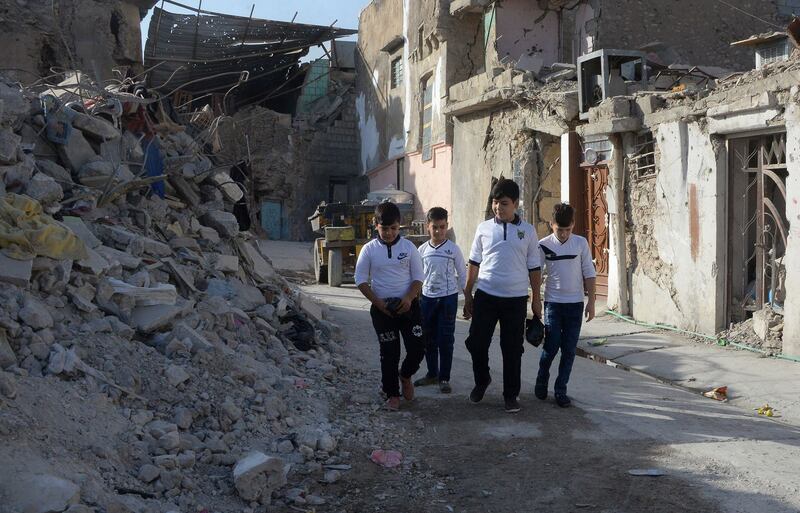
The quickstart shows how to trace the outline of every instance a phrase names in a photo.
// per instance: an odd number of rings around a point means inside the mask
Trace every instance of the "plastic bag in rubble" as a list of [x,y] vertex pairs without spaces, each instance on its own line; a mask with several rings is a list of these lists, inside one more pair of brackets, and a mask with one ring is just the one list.
[[84,243],[68,228],[55,221],[52,217],[43,213],[41,205],[35,200],[26,196],[9,193],[0,199],[0,247],[7,256],[19,260],[30,260],[37,256],[44,256],[58,260],[78,260],[87,258],[88,254]]
[[399,466],[403,460],[403,455],[398,451],[392,450],[375,449],[370,456],[370,460],[377,464],[387,468],[391,468]]

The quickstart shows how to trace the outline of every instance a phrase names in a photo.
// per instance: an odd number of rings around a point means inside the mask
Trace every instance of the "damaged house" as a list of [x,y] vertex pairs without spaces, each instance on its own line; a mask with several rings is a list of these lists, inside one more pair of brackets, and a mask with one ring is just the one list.
[[[354,34],[354,30],[243,17],[200,10],[195,14],[177,14],[155,7],[145,52],[145,66],[152,69],[148,76],[151,87],[171,98],[176,113],[202,128],[209,152],[214,154],[217,181],[229,183],[223,190],[225,199],[237,204],[236,214],[243,229],[259,226],[271,239],[309,240],[313,235],[306,219],[321,201],[355,202],[365,195],[364,181],[359,172],[354,89],[355,77],[354,43],[336,42],[337,38]],[[311,47],[330,43],[326,56],[309,63],[299,63]]]
[[[455,240],[464,248],[470,244],[476,225],[488,216],[487,199],[493,180],[501,176],[514,179],[521,185],[521,215],[545,234],[553,204],[567,200],[577,208],[576,232],[589,238],[598,271],[598,295],[617,294],[610,238],[619,235],[608,224],[617,218],[608,192],[614,181],[604,163],[615,156],[613,142],[602,134],[578,129],[594,122],[596,108],[607,98],[653,89],[663,91],[679,87],[703,87],[732,70],[752,69],[753,52],[743,46],[730,47],[731,40],[744,39],[764,25],[747,13],[757,12],[761,18],[783,23],[795,7],[794,2],[742,0],[727,3],[674,0],[656,4],[638,1],[566,0],[468,0],[413,2],[374,1],[361,13],[359,43],[363,69],[359,79],[359,110],[362,146],[362,166],[373,190],[390,184],[416,195],[418,215],[434,204],[450,207]],[[415,60],[419,48],[436,50],[425,33],[430,22],[416,13],[436,14],[437,37],[442,34],[443,89],[434,89],[431,125],[452,160],[436,159],[428,167],[416,164],[425,147],[425,133],[416,127],[426,119],[426,74],[433,68],[429,61]],[[652,165],[653,152],[646,152],[650,135],[637,133],[642,166]],[[708,30],[698,29],[697,20],[715,20]],[[449,190],[440,184],[448,177]]]
[[[594,165],[608,170],[609,184],[606,189],[610,218],[610,242],[609,305],[644,321],[677,324],[679,328],[713,334],[746,321],[745,342],[754,341],[769,351],[800,355],[800,276],[798,236],[800,184],[797,178],[798,104],[800,63],[789,55],[796,47],[796,38],[785,33],[769,33],[735,42],[733,48],[752,48],[758,69],[744,74],[736,72],[705,87],[674,88],[673,92],[642,91],[609,99],[590,111],[590,123],[578,129],[584,140],[603,141],[609,152]],[[790,34],[795,30],[797,20],[790,27]]]

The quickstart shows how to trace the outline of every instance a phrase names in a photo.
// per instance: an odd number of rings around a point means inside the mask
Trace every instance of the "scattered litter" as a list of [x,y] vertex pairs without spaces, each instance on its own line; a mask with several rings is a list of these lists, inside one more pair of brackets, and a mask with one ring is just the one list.
[[775,409],[767,404],[765,404],[759,408],[756,408],[755,411],[760,415],[771,417],[778,417],[777,412]]
[[403,461],[403,455],[399,451],[391,450],[376,449],[371,453],[370,458],[371,461],[379,465],[388,468],[398,467]]
[[666,475],[667,473],[666,471],[659,469],[651,468],[649,469],[634,469],[628,470],[628,474],[634,476],[652,476],[654,477]]
[[719,401],[723,402],[727,402],[728,398],[727,396],[728,386],[720,386],[722,387],[717,387],[709,391],[704,393],[703,396]]
[[602,339],[590,341],[589,344],[590,345],[594,347],[596,347],[604,345],[608,342],[606,338],[602,338]]

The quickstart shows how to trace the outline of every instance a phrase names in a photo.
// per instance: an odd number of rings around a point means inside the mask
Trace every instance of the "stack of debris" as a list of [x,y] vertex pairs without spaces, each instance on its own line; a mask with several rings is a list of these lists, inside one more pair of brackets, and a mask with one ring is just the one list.
[[338,330],[323,319],[321,308],[280,277],[230,211],[243,192],[215,168],[201,144],[167,114],[165,106],[146,92],[96,91],[87,99],[84,86],[54,88],[80,94],[77,102],[0,82],[0,362],[0,503],[14,511],[248,511],[272,501],[317,504],[325,502],[310,489],[325,476],[323,466],[342,463],[336,447],[340,434],[328,423],[327,406],[340,364]]

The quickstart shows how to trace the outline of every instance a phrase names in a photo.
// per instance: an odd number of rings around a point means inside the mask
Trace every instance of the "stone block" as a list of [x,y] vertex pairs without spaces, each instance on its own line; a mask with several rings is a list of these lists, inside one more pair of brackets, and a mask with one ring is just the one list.
[[65,191],[72,189],[72,178],[69,172],[61,166],[54,162],[46,159],[40,159],[42,160],[37,160],[35,164],[37,169],[42,173],[54,179],[61,187]]
[[112,265],[118,264],[124,268],[130,270],[138,269],[143,259],[130,255],[129,253],[106,246],[101,245],[94,250],[109,263]]
[[53,178],[43,173],[35,173],[24,189],[25,194],[38,201],[43,205],[49,205],[63,200],[63,189]]
[[154,306],[141,306],[137,307],[132,311],[131,318],[131,326],[142,332],[147,333],[152,332],[165,327],[172,323],[183,311],[184,307],[180,305],[158,305]]
[[235,216],[231,213],[223,211],[215,210],[208,212],[201,217],[201,221],[207,226],[216,230],[221,237],[226,238],[231,238],[239,233],[239,225]]
[[237,272],[239,269],[239,261],[238,256],[217,254],[212,256],[211,258],[214,266],[214,270],[224,272]]
[[18,150],[21,142],[21,138],[8,128],[0,129],[0,165],[9,165],[17,162]]
[[233,480],[239,496],[246,501],[258,501],[265,504],[269,503],[272,491],[286,484],[286,470],[283,460],[255,451],[238,461],[233,470]]
[[18,260],[8,257],[0,252],[0,282],[10,283],[17,286],[25,287],[29,284],[31,277],[33,264],[32,260]]
[[88,115],[80,112],[76,112],[73,117],[72,122],[73,127],[76,128],[88,136],[102,141],[106,141],[119,138],[122,134],[112,124],[105,120],[98,117]]
[[58,153],[63,164],[72,170],[77,172],[85,165],[97,157],[96,153],[80,131],[73,130],[67,143],[63,145],[58,145]]

